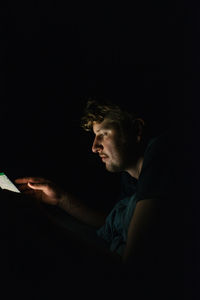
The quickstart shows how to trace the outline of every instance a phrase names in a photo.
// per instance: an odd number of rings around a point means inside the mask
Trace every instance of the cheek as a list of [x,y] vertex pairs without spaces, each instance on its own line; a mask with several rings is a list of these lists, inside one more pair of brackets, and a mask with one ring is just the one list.
[[110,148],[110,153],[111,157],[112,157],[118,160],[122,157],[123,154],[120,147],[116,145],[115,146],[115,147]]

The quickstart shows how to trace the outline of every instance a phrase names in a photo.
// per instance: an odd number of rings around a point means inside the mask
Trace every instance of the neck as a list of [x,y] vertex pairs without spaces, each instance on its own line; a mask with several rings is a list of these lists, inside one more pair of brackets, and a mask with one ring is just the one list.
[[142,169],[144,158],[142,155],[140,158],[139,156],[139,158],[135,164],[128,169],[126,170],[129,174],[131,176],[137,179],[139,179],[140,174]]

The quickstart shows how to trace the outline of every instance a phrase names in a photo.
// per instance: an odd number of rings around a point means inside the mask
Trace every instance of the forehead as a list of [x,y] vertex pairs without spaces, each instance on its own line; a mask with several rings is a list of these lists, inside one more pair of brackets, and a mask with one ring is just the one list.
[[105,118],[103,122],[99,123],[100,122],[93,122],[93,131],[95,134],[102,130],[109,129],[110,129],[110,130],[115,128],[116,126],[116,124],[112,121],[108,119]]

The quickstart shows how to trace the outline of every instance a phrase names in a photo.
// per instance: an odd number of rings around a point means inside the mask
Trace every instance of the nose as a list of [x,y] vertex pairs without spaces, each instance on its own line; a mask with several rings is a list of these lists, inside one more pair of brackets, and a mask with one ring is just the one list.
[[98,141],[97,137],[95,137],[92,147],[92,152],[97,153],[102,149],[103,149],[103,148],[102,144]]

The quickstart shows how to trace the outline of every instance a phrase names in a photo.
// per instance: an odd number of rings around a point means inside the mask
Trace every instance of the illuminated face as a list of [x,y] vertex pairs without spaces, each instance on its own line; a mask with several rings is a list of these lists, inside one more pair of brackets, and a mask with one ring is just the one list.
[[126,159],[125,143],[123,138],[119,130],[115,124],[108,119],[104,119],[104,121],[100,123],[94,122],[93,125],[93,129],[95,136],[94,141],[92,147],[92,151],[95,153],[99,154],[102,160],[105,164],[107,170],[111,172],[117,172],[125,170],[127,166]]

